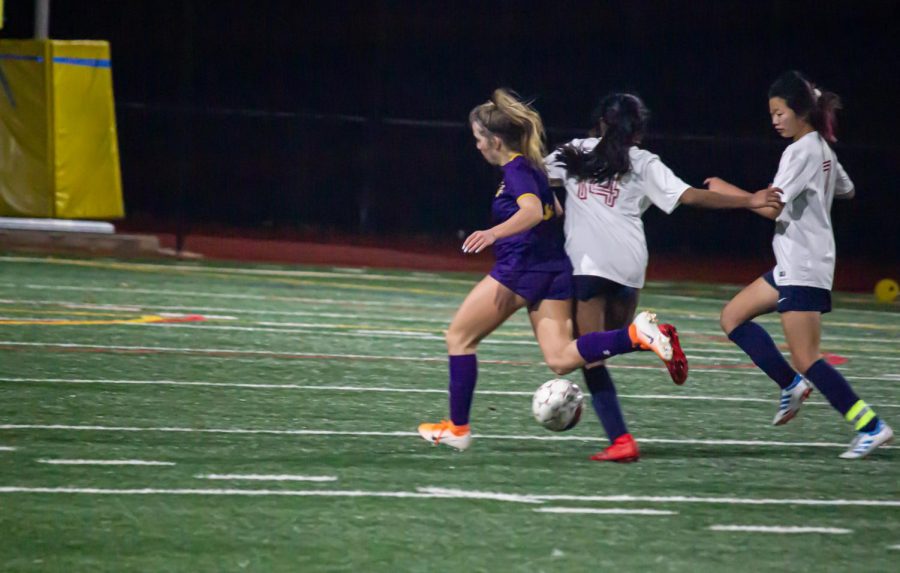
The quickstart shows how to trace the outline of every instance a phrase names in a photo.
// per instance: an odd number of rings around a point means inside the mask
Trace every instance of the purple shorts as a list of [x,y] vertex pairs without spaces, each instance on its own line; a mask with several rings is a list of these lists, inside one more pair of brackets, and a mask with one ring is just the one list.
[[560,271],[539,272],[535,271],[515,271],[495,268],[491,270],[490,275],[497,281],[528,301],[530,307],[543,300],[567,300],[573,298],[572,273],[571,269]]

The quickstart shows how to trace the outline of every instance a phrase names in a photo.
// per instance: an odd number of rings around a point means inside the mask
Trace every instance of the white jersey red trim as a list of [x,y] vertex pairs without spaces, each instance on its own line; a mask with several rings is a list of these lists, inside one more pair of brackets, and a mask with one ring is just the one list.
[[[628,151],[632,169],[621,177],[603,182],[581,181],[569,176],[559,159],[557,150],[545,158],[549,179],[563,181],[567,193],[565,216],[566,251],[572,263],[575,275],[588,275],[602,277],[630,287],[640,288],[644,285],[648,254],[641,215],[653,204],[668,214],[677,207],[681,196],[690,186],[675,175],[655,154],[634,146]],[[599,142],[599,138],[573,139],[570,144],[587,152],[593,149]]]
[[853,193],[854,186],[831,148],[818,132],[812,131],[788,146],[783,153],[772,186],[781,190],[784,208],[776,220],[776,227],[772,245],[777,263],[774,274],[776,284],[814,287],[828,290],[832,288],[836,254],[830,211],[834,197]]

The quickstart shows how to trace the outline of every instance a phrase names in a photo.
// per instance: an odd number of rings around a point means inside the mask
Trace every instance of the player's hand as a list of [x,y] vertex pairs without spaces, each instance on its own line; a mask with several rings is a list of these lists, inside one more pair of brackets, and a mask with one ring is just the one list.
[[727,182],[720,178],[716,177],[710,177],[705,180],[704,183],[710,191],[717,192],[725,192],[729,185]]
[[488,230],[480,230],[472,233],[464,242],[462,247],[463,253],[478,253],[487,247],[495,243],[496,237],[492,231]]
[[772,187],[752,193],[750,208],[755,209],[769,207],[778,209],[782,206],[780,193]]

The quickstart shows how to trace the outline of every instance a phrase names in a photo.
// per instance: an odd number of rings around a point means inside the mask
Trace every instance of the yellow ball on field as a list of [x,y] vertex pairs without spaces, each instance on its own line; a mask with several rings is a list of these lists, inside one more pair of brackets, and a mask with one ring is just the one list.
[[894,279],[882,279],[876,283],[874,291],[875,296],[878,301],[887,303],[892,302],[897,298],[900,293],[900,286]]

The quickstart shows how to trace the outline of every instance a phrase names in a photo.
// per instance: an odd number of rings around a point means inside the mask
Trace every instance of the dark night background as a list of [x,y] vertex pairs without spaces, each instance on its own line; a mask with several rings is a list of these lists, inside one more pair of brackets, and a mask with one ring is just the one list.
[[[858,187],[855,201],[835,203],[833,211],[840,254],[897,264],[900,163],[898,133],[898,29],[900,2],[754,1],[425,1],[280,1],[52,0],[49,36],[55,39],[105,39],[111,42],[127,225],[196,231],[217,227],[276,236],[341,234],[426,237],[437,242],[454,242],[457,230],[485,227],[497,173],[480,159],[464,121],[470,108],[486,99],[495,86],[508,86],[536,100],[554,144],[582,134],[599,97],[613,89],[637,91],[654,113],[646,145],[686,181],[699,186],[706,176],[717,175],[756,190],[773,178],[784,145],[769,127],[766,93],[770,82],[784,69],[802,69],[819,85],[840,93],[846,106],[839,118],[837,153]],[[768,250],[772,224],[750,213],[706,212],[683,207],[667,218],[652,208],[645,217],[651,252],[728,254]],[[33,34],[33,0],[6,0],[4,38],[27,38]]]

